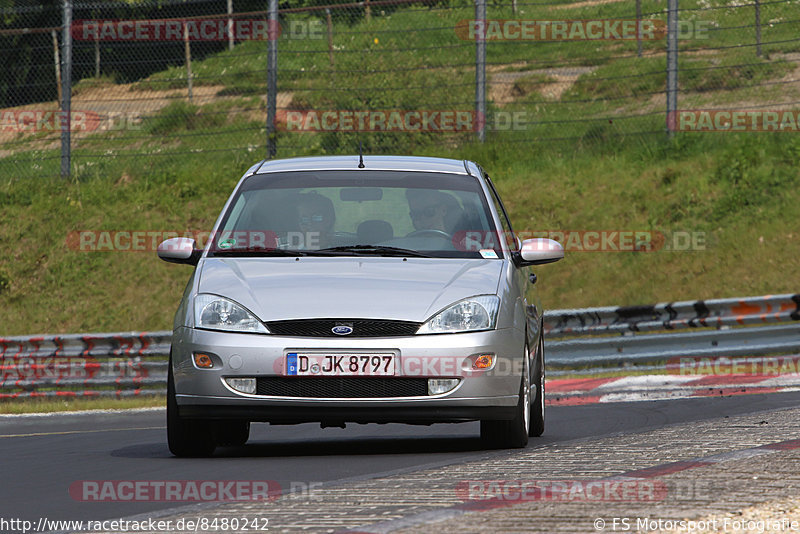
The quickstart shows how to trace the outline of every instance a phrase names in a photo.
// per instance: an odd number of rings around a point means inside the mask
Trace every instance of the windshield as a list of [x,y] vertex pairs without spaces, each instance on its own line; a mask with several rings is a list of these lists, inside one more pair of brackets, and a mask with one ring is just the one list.
[[258,255],[380,255],[471,258],[503,258],[498,240],[485,238],[496,234],[489,209],[478,179],[472,176],[421,172],[360,170],[356,171],[307,171],[252,175],[243,183],[224,216],[209,255],[215,256]]

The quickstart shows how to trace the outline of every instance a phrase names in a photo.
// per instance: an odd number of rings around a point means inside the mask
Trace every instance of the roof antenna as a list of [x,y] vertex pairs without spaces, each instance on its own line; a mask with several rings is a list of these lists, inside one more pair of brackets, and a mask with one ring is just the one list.
[[359,161],[358,168],[365,168],[365,165],[363,160],[362,145],[361,141],[359,139]]

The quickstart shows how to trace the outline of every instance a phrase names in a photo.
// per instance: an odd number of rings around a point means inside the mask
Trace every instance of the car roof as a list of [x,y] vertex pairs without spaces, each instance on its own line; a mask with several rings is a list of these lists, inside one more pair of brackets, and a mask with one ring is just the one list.
[[[467,175],[478,175],[477,167],[474,163],[462,160],[429,157],[407,156],[377,156],[371,155],[363,157],[364,166],[363,170],[388,170],[449,173]],[[345,156],[305,157],[276,160],[266,160],[252,169],[252,174],[259,174],[277,172],[316,170],[359,170],[359,155]]]

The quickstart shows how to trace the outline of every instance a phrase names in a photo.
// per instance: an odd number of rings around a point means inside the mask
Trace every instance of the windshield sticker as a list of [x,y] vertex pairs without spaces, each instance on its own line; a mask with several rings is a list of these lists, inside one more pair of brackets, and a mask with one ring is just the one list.
[[480,252],[482,258],[487,259],[496,259],[499,257],[493,249],[481,249]]

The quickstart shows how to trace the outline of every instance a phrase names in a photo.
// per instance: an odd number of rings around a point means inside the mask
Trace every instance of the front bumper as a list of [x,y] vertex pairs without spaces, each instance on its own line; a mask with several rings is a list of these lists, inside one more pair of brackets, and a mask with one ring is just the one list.
[[[310,422],[339,423],[399,422],[424,424],[489,419],[512,419],[517,405],[523,358],[524,332],[514,328],[472,333],[375,338],[308,338],[220,332],[181,327],[174,331],[172,349],[173,370],[178,408],[181,417],[237,419],[285,424]],[[226,386],[223,379],[227,377],[283,377],[287,352],[316,351],[357,353],[375,351],[391,352],[396,355],[396,377],[443,378],[459,378],[459,384],[445,394],[403,397],[338,398],[270,396],[239,393]],[[495,354],[495,365],[487,371],[475,371],[464,361],[475,354]],[[193,352],[210,352],[219,358],[213,369],[198,369],[193,362]]]

